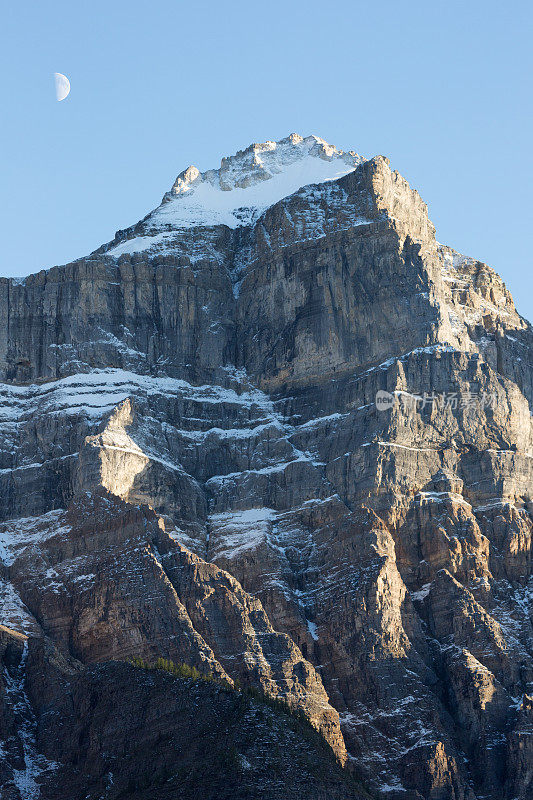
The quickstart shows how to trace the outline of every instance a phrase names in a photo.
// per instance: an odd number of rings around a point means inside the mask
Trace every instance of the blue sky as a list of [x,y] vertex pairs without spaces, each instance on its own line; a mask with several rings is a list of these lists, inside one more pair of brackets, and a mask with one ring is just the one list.
[[[530,252],[532,163],[532,11],[529,3],[460,2],[289,2],[124,2],[87,2],[4,3],[0,77],[3,101],[0,148],[2,154],[0,275],[21,275],[68,261],[89,252],[156,206],[179,172],[191,162],[202,169],[218,166],[221,158],[256,141],[279,138],[293,132],[314,133],[343,149],[354,149],[366,156],[383,153],[425,198],[440,241],[491,264],[504,277],[522,314],[533,320],[533,283]],[[67,73],[73,88],[63,103],[55,102],[52,72]]]

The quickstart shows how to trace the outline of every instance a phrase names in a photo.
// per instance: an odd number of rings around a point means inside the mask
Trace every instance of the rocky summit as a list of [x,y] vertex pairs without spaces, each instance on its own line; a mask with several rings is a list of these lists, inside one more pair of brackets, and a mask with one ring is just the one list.
[[204,173],[192,165],[180,174],[156,210],[85,258],[21,279],[0,279],[0,658],[0,799],[5,800],[169,800],[173,798],[393,800],[527,800],[533,798],[533,655],[531,545],[533,522],[533,331],[493,269],[438,242],[424,202],[384,157],[367,158],[337,149],[316,136],[293,136],[251,146]]

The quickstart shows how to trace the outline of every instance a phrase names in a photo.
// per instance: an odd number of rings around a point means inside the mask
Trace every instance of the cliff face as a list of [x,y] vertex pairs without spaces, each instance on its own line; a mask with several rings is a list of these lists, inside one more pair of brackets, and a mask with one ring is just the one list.
[[[531,604],[533,331],[517,313],[502,280],[488,267],[437,243],[423,200],[382,157],[366,161],[314,139],[295,138],[255,146],[224,162],[220,171],[182,173],[157,210],[85,259],[17,281],[0,281],[0,491],[5,625],[34,637],[46,636],[64,657],[92,664],[139,655],[186,661],[231,682],[238,679],[302,709],[334,748],[380,797],[415,799],[529,798],[532,790],[530,699],[533,677]],[[294,183],[293,171],[303,163],[308,180]]]

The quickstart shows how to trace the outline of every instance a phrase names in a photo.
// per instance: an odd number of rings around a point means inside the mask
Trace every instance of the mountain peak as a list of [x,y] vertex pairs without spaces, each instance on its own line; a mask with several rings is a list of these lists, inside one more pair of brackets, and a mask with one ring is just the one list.
[[[344,152],[315,135],[303,137],[295,132],[278,141],[268,140],[262,143],[253,143],[231,156],[222,158],[220,168],[201,173],[193,164],[179,174],[170,191],[164,197],[165,202],[190,192],[203,183],[224,192],[240,189],[244,190],[287,172],[294,172],[295,165],[299,165],[298,185],[294,185],[296,181],[288,179],[293,192],[303,185],[333,179],[354,169],[363,159],[353,151]],[[329,169],[325,169],[321,161],[333,166]]]
[[254,143],[230,156],[222,158],[220,167],[202,172],[194,165],[189,166],[179,174],[171,188],[163,197],[161,204],[143,219],[140,227],[136,225],[126,231],[119,231],[116,238],[106,249],[107,254],[117,257],[123,254],[144,251],[154,248],[159,252],[165,251],[169,245],[171,236],[185,229],[224,225],[232,229],[251,224],[268,208],[306,186],[334,181],[355,170],[365,160],[354,151],[343,151],[315,135],[303,137],[295,132],[277,141],[268,140],[261,143]]

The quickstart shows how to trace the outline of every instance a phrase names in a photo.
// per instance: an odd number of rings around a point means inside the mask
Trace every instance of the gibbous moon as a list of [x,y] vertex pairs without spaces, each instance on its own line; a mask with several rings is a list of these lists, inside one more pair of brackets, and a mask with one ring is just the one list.
[[68,95],[70,91],[70,83],[67,77],[60,73],[55,72],[54,74],[55,86],[56,98],[58,102],[64,100]]

